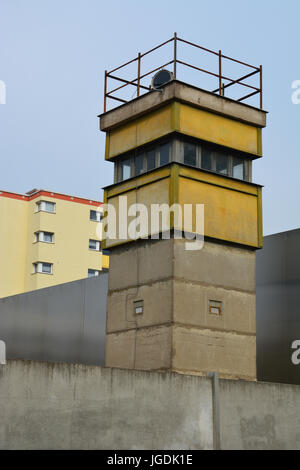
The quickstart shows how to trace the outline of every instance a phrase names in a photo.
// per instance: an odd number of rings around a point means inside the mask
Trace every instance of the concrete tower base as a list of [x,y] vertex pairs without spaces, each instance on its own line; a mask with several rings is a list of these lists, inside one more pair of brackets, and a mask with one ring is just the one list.
[[[245,248],[218,243],[214,241],[205,241],[203,249],[198,251],[185,251],[185,240],[177,240],[172,238],[168,240],[143,240],[113,248],[110,257],[109,287],[107,311],[106,366],[130,369],[159,370],[168,370],[181,373],[202,375],[209,371],[216,371],[224,378],[236,378],[256,381],[256,311],[255,280],[255,251]],[[142,306],[142,313],[136,313],[136,305]]]

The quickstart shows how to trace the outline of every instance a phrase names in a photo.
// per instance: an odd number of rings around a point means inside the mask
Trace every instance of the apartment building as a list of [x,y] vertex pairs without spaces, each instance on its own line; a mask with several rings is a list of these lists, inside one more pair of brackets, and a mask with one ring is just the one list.
[[97,275],[104,269],[109,269],[109,259],[107,250],[102,250],[101,244],[102,224],[102,202],[36,189],[23,195],[5,191],[0,191],[0,297],[4,297],[55,285]]

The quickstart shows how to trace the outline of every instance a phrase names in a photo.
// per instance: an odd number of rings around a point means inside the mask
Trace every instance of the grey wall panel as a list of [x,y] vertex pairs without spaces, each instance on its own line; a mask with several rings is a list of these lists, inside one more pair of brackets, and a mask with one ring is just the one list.
[[42,360],[56,362],[67,362],[104,365],[106,318],[106,303],[108,283],[108,273],[102,273],[97,277],[81,280],[2,299],[0,299],[0,339],[5,340],[7,351],[7,359],[13,359]]
[[296,384],[300,384],[300,365],[293,364],[291,358],[293,351],[291,347],[293,341],[300,340],[300,229],[264,237],[264,248],[257,252],[256,272],[257,286],[257,364],[258,380]]

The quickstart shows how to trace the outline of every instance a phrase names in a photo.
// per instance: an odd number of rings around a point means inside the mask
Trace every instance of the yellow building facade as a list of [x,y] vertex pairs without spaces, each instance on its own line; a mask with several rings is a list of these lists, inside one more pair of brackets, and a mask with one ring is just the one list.
[[40,190],[35,190],[24,195],[4,191],[0,191],[0,258],[1,262],[0,271],[0,298],[76,280],[99,274],[101,270],[109,268],[109,258],[106,251],[102,249],[101,243],[102,233],[102,206],[101,202]]

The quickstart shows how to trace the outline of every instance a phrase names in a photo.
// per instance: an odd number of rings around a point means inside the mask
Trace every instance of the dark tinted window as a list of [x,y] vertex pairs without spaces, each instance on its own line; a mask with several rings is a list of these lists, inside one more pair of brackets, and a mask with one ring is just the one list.
[[228,174],[228,159],[227,155],[223,154],[219,153],[221,154],[216,153],[216,171],[221,174],[226,175]]
[[191,143],[184,143],[184,163],[188,165],[196,166],[196,145]]
[[202,148],[201,155],[201,167],[204,169],[208,170],[212,170],[211,152],[208,149]]
[[168,163],[169,163],[170,145],[169,143],[165,143],[167,144],[160,145],[160,166],[164,165]]
[[144,154],[140,154],[136,156],[135,165],[135,174],[138,175],[144,172]]
[[156,165],[155,164],[155,150],[151,150],[146,153],[147,165],[147,170],[149,170],[154,169]]

